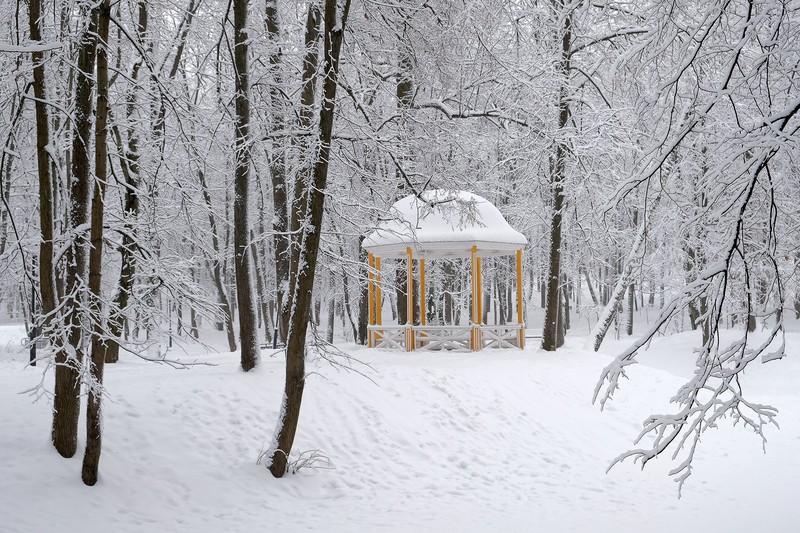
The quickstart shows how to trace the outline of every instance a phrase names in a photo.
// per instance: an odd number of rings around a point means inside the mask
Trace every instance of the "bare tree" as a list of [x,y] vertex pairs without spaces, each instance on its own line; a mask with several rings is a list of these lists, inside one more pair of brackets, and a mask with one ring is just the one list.
[[[796,42],[796,30],[787,27],[787,17],[766,15],[783,13],[777,5],[758,5],[752,1],[711,2],[696,10],[677,12],[656,3],[648,15],[654,26],[637,45],[630,59],[647,66],[652,52],[671,60],[657,63],[660,95],[647,106],[652,113],[670,119],[658,121],[649,113],[642,114],[650,144],[626,181],[617,188],[617,200],[643,189],[671,186],[660,178],[677,150],[701,140],[710,159],[702,167],[700,187],[708,200],[703,218],[689,219],[689,225],[705,218],[713,220],[718,248],[705,247],[706,267],[668,301],[649,330],[605,368],[595,390],[595,397],[603,406],[617,390],[628,366],[635,363],[638,352],[673,319],[704,300],[708,304],[706,315],[696,318],[708,321],[708,331],[697,353],[695,373],[673,396],[674,412],[649,416],[635,443],[650,437],[642,446],[621,454],[614,463],[630,458],[643,464],[668,451],[680,462],[670,471],[681,486],[692,472],[692,465],[702,434],[728,417],[764,438],[767,425],[776,423],[776,408],[750,400],[745,393],[745,370],[757,361],[768,362],[784,356],[783,309],[785,294],[779,260],[787,255],[778,231],[782,197],[781,162],[796,145],[795,135],[800,129],[800,100],[793,85],[781,82],[793,76],[777,58]],[[739,337],[729,343],[722,341],[725,314],[738,312],[743,304],[745,316],[756,313],[765,325],[765,331],[755,335],[742,323]],[[758,280],[770,276],[773,280],[757,307],[752,298]],[[767,86],[753,83],[754,79],[771,79]],[[699,86],[715,86],[712,92],[698,90]],[[686,106],[674,106],[677,99],[686,99]],[[698,71],[712,76],[699,78]]]
[[97,44],[97,31],[99,6],[83,7],[82,12],[88,24],[81,38],[79,47],[75,91],[75,111],[72,150],[69,218],[71,242],[66,254],[66,269],[64,311],[64,337],[66,342],[59,342],[55,358],[56,362],[52,438],[57,451],[64,457],[72,457],[76,451],[77,443],[78,421],[80,410],[81,367],[83,363],[83,330],[81,319],[86,282],[87,228],[91,189],[89,151],[92,116],[92,94]]
[[102,443],[102,396],[104,365],[107,355],[107,344],[105,338],[105,325],[102,319],[101,283],[102,277],[103,232],[105,197],[108,177],[107,173],[108,71],[108,59],[109,27],[111,15],[110,0],[104,0],[99,7],[97,63],[97,98],[95,132],[95,179],[91,213],[89,268],[88,309],[94,323],[91,339],[90,377],[86,422],[87,440],[82,469],[82,481],[91,487],[97,480]]
[[244,371],[248,371],[255,367],[258,361],[259,347],[256,311],[253,294],[251,263],[256,257],[251,257],[249,243],[250,233],[249,222],[250,150],[251,152],[249,90],[247,9],[248,0],[234,0],[233,5],[234,16],[235,116],[235,183],[234,206],[234,260],[240,331],[241,366]]
[[303,226],[299,262],[304,267],[297,272],[286,346],[286,373],[284,393],[273,448],[267,452],[270,456],[269,469],[273,476],[282,477],[285,473],[297,428],[305,381],[305,366],[306,336],[318,255],[322,226],[332,138],[340,52],[351,1],[346,0],[340,13],[335,0],[326,0],[324,16],[323,96],[320,113],[318,141],[313,170],[313,181],[310,185],[305,222]]

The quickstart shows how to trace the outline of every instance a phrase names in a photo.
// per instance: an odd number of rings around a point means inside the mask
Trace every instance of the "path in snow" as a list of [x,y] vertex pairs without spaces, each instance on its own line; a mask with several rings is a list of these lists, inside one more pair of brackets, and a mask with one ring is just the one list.
[[[80,482],[83,429],[77,457],[62,460],[49,445],[50,401],[17,394],[39,382],[41,369],[24,367],[22,361],[0,361],[0,503],[4,531],[360,531],[795,531],[795,498],[800,485],[800,390],[800,356],[751,371],[753,394],[780,407],[782,431],[771,431],[767,456],[756,436],[726,426],[707,435],[681,501],[667,472],[671,464],[664,458],[641,470],[626,463],[605,474],[609,460],[629,446],[645,415],[668,408],[666,400],[683,381],[673,373],[640,365],[604,413],[590,403],[592,389],[609,357],[580,351],[584,339],[576,338],[555,355],[532,348],[467,354],[395,353],[345,345],[341,347],[373,367],[360,369],[372,380],[322,365],[309,377],[295,450],[320,449],[334,461],[334,470],[307,470],[278,481],[254,461],[272,433],[283,379],[282,359],[266,357],[255,373],[242,374],[232,354],[197,355],[207,365],[180,370],[130,359],[107,368],[107,385],[112,401],[107,404],[100,483],[89,489]],[[658,340],[647,357],[667,361],[691,344],[690,333]],[[789,335],[789,348],[800,347],[800,334]]]

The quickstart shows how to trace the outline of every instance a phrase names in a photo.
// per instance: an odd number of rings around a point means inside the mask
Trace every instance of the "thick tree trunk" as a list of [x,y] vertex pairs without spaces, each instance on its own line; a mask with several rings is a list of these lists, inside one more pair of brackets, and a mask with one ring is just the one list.
[[77,447],[77,435],[80,410],[80,376],[83,357],[82,350],[83,329],[81,323],[83,287],[86,281],[86,231],[91,191],[89,152],[92,117],[92,91],[96,52],[97,30],[99,6],[95,5],[87,13],[89,24],[81,39],[78,61],[75,95],[75,116],[73,124],[73,133],[70,196],[70,226],[73,233],[73,241],[66,254],[67,269],[66,278],[65,313],[67,345],[57,349],[55,358],[56,362],[52,438],[57,451],[64,457],[73,457]]
[[[47,150],[50,142],[50,136],[46,84],[44,73],[44,53],[39,50],[32,52],[35,103],[37,150],[37,163],[39,190],[39,216],[41,236],[39,247],[39,286],[44,320],[43,329],[52,318],[51,313],[55,310],[57,295],[53,266],[53,229],[54,209],[53,186],[50,170],[52,164]],[[30,36],[32,42],[41,42],[40,20],[42,15],[40,0],[29,0],[29,16]]]
[[90,371],[91,379],[87,403],[86,429],[87,441],[82,467],[82,480],[87,485],[92,486],[97,482],[102,443],[102,422],[101,418],[103,375],[106,356],[106,344],[103,338],[101,292],[104,208],[107,174],[108,61],[108,44],[110,13],[110,0],[103,0],[99,10],[97,64],[97,100],[95,134],[95,180],[91,214],[91,247],[89,261],[89,310],[95,325],[92,333]]
[[248,0],[233,0],[234,21],[235,111],[235,193],[233,202],[234,234],[234,262],[239,319],[241,358],[241,366],[244,371],[248,371],[255,367],[258,362],[259,350],[258,334],[251,268],[251,263],[255,258],[250,255],[249,238],[250,234],[249,225],[250,117],[247,13]]
[[[564,191],[564,182],[566,175],[566,166],[567,148],[564,140],[557,140],[555,147],[554,162],[552,170],[551,184],[553,197],[550,240],[550,253],[547,283],[547,292],[542,344],[542,348],[547,351],[554,351],[564,343],[562,338],[563,325],[557,320],[560,312],[559,299],[561,272],[562,223],[565,200]],[[570,14],[565,13],[561,37],[561,56],[558,66],[558,70],[561,77],[561,86],[559,92],[559,108],[558,131],[564,133],[570,120],[570,113],[568,87],[570,70],[570,56],[572,33]],[[559,11],[565,10],[564,0],[553,0]]]
[[308,218],[303,226],[302,253],[303,268],[297,274],[297,282],[286,351],[286,379],[275,449],[272,454],[270,470],[275,477],[282,477],[285,473],[297,428],[305,381],[305,363],[306,333],[308,325],[308,315],[312,302],[312,296],[323,218],[334,114],[334,110],[341,45],[351,0],[346,0],[341,17],[337,17],[337,0],[325,0],[324,65],[323,97],[320,114],[318,151],[315,161],[312,187],[309,193],[309,207]]

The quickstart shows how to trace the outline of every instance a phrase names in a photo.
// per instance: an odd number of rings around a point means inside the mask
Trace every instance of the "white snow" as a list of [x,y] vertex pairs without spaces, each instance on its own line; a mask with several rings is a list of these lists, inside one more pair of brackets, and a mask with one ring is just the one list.
[[0,327],[0,504],[3,532],[61,531],[100,532],[405,531],[634,532],[715,531],[740,532],[797,530],[796,498],[800,482],[800,356],[800,333],[788,334],[789,358],[748,371],[746,389],[754,399],[779,406],[782,429],[770,431],[766,455],[756,437],[725,424],[705,436],[693,471],[680,500],[667,472],[672,465],[666,456],[644,469],[626,462],[605,473],[610,460],[630,446],[646,415],[669,408],[666,400],[691,373],[691,347],[699,342],[695,332],[657,338],[603,413],[589,402],[600,371],[627,342],[608,339],[600,355],[580,349],[586,338],[568,338],[566,348],[555,353],[540,352],[534,340],[524,352],[515,349],[477,353],[398,353],[340,344],[340,348],[374,368],[359,367],[371,379],[311,363],[294,455],[318,449],[332,460],[332,470],[305,470],[277,481],[255,460],[271,440],[282,394],[283,360],[264,356],[255,372],[241,373],[236,354],[188,354],[183,359],[211,364],[179,370],[122,356],[121,362],[106,368],[107,402],[99,484],[89,489],[79,481],[85,431],[81,428],[79,452],[73,459],[60,458],[49,443],[50,398],[35,402],[21,392],[39,383],[42,369],[25,366],[26,354],[19,352],[20,327]]
[[450,191],[438,189],[423,192],[420,196],[410,195],[394,203],[390,209],[385,220],[379,222],[376,229],[364,239],[362,246],[379,257],[388,258],[405,257],[407,247],[411,247],[416,258],[469,257],[472,246],[477,246],[479,255],[484,256],[513,254],[528,243],[526,237],[511,227],[497,208],[485,198],[466,191]]
[[34,43],[22,45],[16,45],[9,43],[0,43],[0,53],[22,53],[43,52],[55,50],[59,49],[63,47],[63,43],[59,42],[52,42],[48,43]]

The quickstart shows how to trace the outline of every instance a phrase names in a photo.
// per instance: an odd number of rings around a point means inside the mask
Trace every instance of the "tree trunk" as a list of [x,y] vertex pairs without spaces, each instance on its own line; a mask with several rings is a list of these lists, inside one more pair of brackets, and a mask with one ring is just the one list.
[[267,306],[268,299],[265,291],[266,287],[262,265],[262,261],[263,255],[258,253],[258,248],[255,242],[255,237],[252,230],[250,234],[251,240],[250,249],[253,260],[256,280],[256,286],[259,296],[257,299],[259,303],[260,313],[262,316],[266,343],[272,343],[271,318],[271,314]]
[[86,431],[87,441],[82,467],[82,480],[87,486],[92,486],[97,482],[102,443],[102,421],[101,417],[103,377],[106,354],[106,346],[102,324],[102,307],[101,292],[104,207],[107,176],[108,56],[108,43],[110,16],[110,0],[104,0],[99,8],[97,66],[97,99],[95,133],[95,182],[91,213],[91,247],[89,259],[89,310],[95,323],[91,340],[90,383],[87,402]]
[[[39,216],[41,236],[39,247],[39,282],[44,322],[41,327],[46,328],[52,318],[51,313],[55,310],[57,295],[53,266],[53,227],[54,209],[53,186],[50,170],[51,162],[47,150],[50,141],[49,118],[48,114],[46,84],[44,73],[44,52],[34,51],[32,55],[35,103],[37,150],[37,161],[39,192]],[[40,0],[29,0],[29,16],[30,36],[32,42],[41,42],[40,20],[42,15]]]
[[588,269],[581,267],[579,273],[582,271],[585,277],[587,285],[593,305],[599,305],[598,299],[593,286],[592,282],[590,278]]
[[626,333],[629,337],[633,335],[633,322],[635,294],[634,291],[635,284],[632,282],[628,285],[627,294]]
[[[357,327],[358,336],[356,340],[358,344],[364,345],[367,343],[368,331],[368,323],[369,319],[368,314],[368,285],[366,281],[367,277],[367,253],[363,247],[359,246],[359,262],[361,266],[361,273],[358,285],[359,289],[358,318],[358,329]],[[362,235],[360,242],[364,239]]]
[[92,89],[95,64],[98,16],[99,6],[95,5],[88,11],[89,23],[87,30],[81,37],[75,93],[75,117],[73,123],[73,132],[69,214],[73,240],[66,253],[67,269],[65,287],[66,292],[64,305],[66,326],[67,346],[61,346],[56,352],[56,361],[52,439],[57,450],[63,457],[73,457],[77,447],[78,420],[80,413],[80,377],[83,358],[82,347],[83,332],[81,322],[83,288],[86,282],[86,229],[90,200],[90,173],[89,152],[92,117]]
[[610,298],[593,329],[590,334],[589,341],[594,351],[598,351],[607,332],[618,313],[617,312],[627,288],[630,283],[635,261],[641,248],[644,244],[647,225],[646,217],[644,217],[640,225],[634,243]]
[[346,0],[341,17],[337,17],[337,0],[325,0],[325,9],[323,98],[320,112],[318,152],[315,161],[312,187],[309,192],[309,206],[307,223],[303,225],[302,252],[302,263],[305,267],[297,272],[297,282],[286,350],[286,374],[284,394],[276,438],[277,447],[273,451],[269,468],[274,477],[281,477],[285,474],[298,423],[305,381],[305,350],[308,315],[312,302],[312,294],[322,227],[332,132],[340,53],[343,35],[351,0]]
[[562,284],[562,296],[564,308],[564,330],[565,334],[570,328],[570,322],[571,318],[570,313],[570,291],[571,284],[568,280],[566,276],[562,274],[563,283]]
[[[555,147],[554,164],[552,170],[551,184],[553,197],[550,242],[550,255],[547,282],[547,293],[542,344],[543,350],[554,351],[564,343],[560,338],[560,326],[558,322],[559,309],[559,289],[561,274],[562,221],[565,200],[563,187],[566,174],[566,159],[568,151],[564,140],[558,140]],[[571,24],[571,14],[565,13],[561,37],[561,55],[558,66],[558,71],[561,76],[561,84],[559,92],[559,108],[558,131],[564,134],[570,119],[570,112],[568,88],[570,69],[570,56],[572,31]],[[561,12],[565,9],[564,0],[553,0]]]
[[[283,329],[288,332],[292,305],[296,304],[295,290],[297,286],[297,278],[302,251],[301,244],[304,230],[302,225],[308,218],[309,182],[312,178],[313,169],[310,162],[313,145],[304,137],[300,137],[302,165],[298,172],[298,177],[295,181],[293,199],[290,208],[290,262],[288,294],[281,317]],[[314,104],[316,97],[316,83],[318,71],[318,51],[320,14],[319,7],[314,3],[310,3],[308,10],[305,37],[305,52],[303,64],[300,113],[300,128],[310,130],[312,125]]]
[[326,336],[326,340],[329,344],[333,344],[334,335],[335,317],[335,313],[336,301],[335,296],[332,296],[328,303],[327,313]]
[[272,221],[276,287],[276,305],[282,317],[278,319],[280,340],[285,343],[286,339],[288,319],[288,302],[287,297],[290,266],[288,193],[286,179],[286,163],[284,131],[288,104],[283,92],[282,58],[277,0],[266,0],[265,25],[271,48],[269,62],[272,78],[269,88],[271,111],[270,133],[275,137],[272,143],[272,150],[269,156],[269,165],[272,184],[273,208],[274,212]]
[[352,309],[350,301],[349,281],[346,270],[342,266],[343,297],[344,311],[351,326],[353,335],[353,342],[358,343],[358,328],[356,324],[353,320]]
[[248,0],[233,0],[234,21],[235,111],[235,165],[233,210],[234,226],[234,263],[239,321],[241,366],[244,371],[249,371],[258,364],[259,348],[258,335],[251,268],[251,263],[255,258],[251,256],[249,242],[249,213],[250,125],[248,48],[247,9]]

